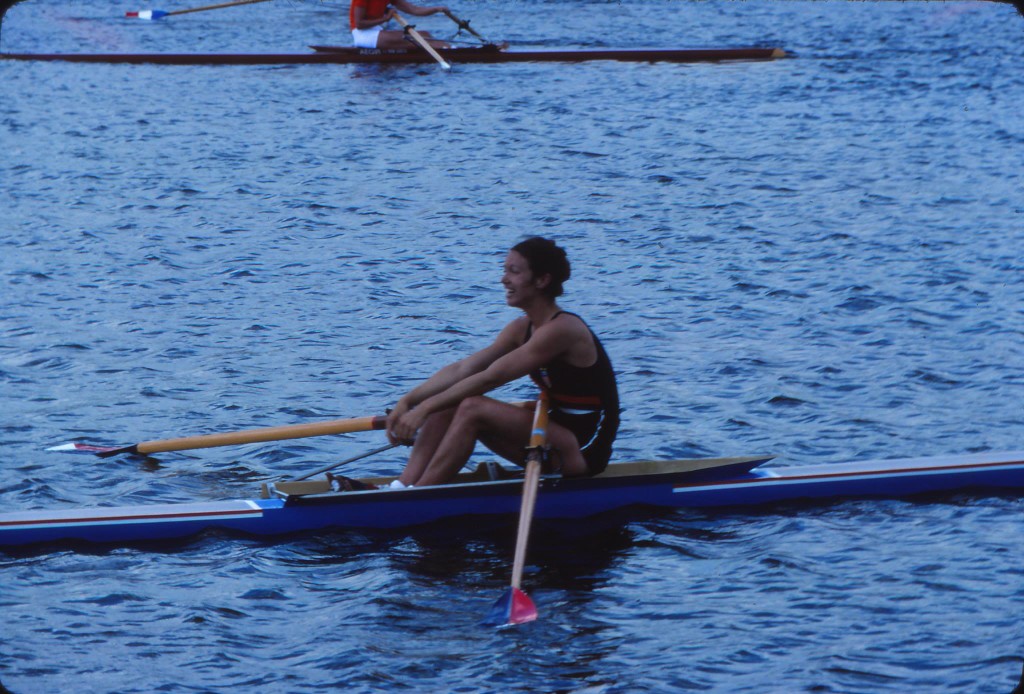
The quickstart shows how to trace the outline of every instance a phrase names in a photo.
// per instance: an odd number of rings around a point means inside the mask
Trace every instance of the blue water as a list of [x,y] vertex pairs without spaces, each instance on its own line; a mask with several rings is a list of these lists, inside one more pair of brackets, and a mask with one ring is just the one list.
[[[538,2],[492,0],[452,7],[482,33],[525,47],[781,45],[792,58],[770,63],[691,65],[600,63],[419,67],[137,67],[0,62],[0,445],[0,504],[7,510],[252,497],[261,482],[296,475],[381,445],[379,433],[166,455],[158,463],[49,454],[44,447],[76,438],[113,443],[378,413],[434,368],[479,347],[511,317],[498,282],[503,252],[524,234],[554,235],[568,248],[575,268],[563,305],[584,315],[602,337],[620,373],[625,419],[616,454],[620,459],[773,453],[781,465],[1020,449],[1024,420],[1024,192],[1024,19],[994,2]],[[404,534],[327,533],[277,544],[214,535],[166,547],[0,555],[0,681],[13,692],[314,691],[790,692],[1008,692],[1019,678],[1024,645],[1023,500],[965,495],[930,501],[865,501],[742,512],[634,514],[576,527],[540,526],[533,537],[524,585],[539,606],[539,622],[498,632],[477,624],[508,583],[515,522],[483,528],[461,522]],[[121,16],[146,4],[28,0],[7,13],[0,47],[6,51],[304,52],[308,44],[346,43],[339,4],[267,3],[146,23]],[[403,461],[397,453],[356,463],[352,474],[394,473]],[[427,18],[418,27],[449,36],[442,19]],[[518,383],[500,395],[529,398],[531,387]]]

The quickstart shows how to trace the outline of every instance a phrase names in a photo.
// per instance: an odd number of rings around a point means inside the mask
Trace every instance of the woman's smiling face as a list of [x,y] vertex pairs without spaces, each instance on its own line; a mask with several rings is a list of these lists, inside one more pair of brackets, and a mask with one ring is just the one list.
[[506,301],[509,306],[522,307],[539,293],[538,281],[534,276],[525,257],[515,251],[509,251],[506,257],[501,282],[506,292]]

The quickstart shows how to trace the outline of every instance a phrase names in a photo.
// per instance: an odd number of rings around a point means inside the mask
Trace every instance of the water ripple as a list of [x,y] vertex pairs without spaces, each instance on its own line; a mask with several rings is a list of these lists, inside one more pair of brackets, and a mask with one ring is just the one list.
[[[784,465],[1018,448],[1024,375],[1020,147],[1020,25],[1011,8],[986,3],[688,3],[685,45],[782,44],[795,58],[774,63],[726,65],[591,64],[412,67],[182,68],[0,64],[7,89],[0,106],[5,233],[0,241],[0,380],[6,465],[0,468],[0,495],[11,510],[250,497],[262,481],[296,475],[376,446],[369,433],[139,459],[58,458],[42,448],[71,439],[115,443],[377,413],[451,356],[482,347],[509,318],[498,281],[505,248],[527,233],[556,234],[570,250],[575,270],[564,301],[599,331],[620,373],[625,417],[616,455],[625,459],[774,452]],[[325,533],[272,544],[215,534],[177,543],[0,555],[5,623],[0,672],[11,691],[310,690],[624,691],[1009,691],[1019,675],[1020,499],[962,496],[935,502],[863,502],[714,513],[627,514],[573,528],[540,526],[532,536],[526,582],[543,618],[521,629],[491,632],[476,623],[507,585],[515,527],[461,522],[400,534]],[[5,51],[241,51],[293,52],[340,41],[338,7],[265,4],[165,22],[130,22],[99,5],[32,0],[13,7],[4,21]],[[500,2],[474,7],[472,20],[523,47],[679,44],[664,28],[682,10],[657,3],[565,4],[568,24]],[[394,473],[403,456],[398,451],[359,462],[359,473]],[[500,391],[513,400],[532,396],[529,385]]]

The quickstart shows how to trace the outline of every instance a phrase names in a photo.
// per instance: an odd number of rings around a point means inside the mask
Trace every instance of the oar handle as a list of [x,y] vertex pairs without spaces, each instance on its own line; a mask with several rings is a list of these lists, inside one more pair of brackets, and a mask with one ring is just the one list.
[[126,449],[120,449],[110,453],[131,452],[145,454],[215,447],[338,434],[384,429],[386,425],[386,416],[368,416],[365,417],[272,427],[180,438],[151,441],[139,443]]
[[413,26],[409,25],[407,21],[398,14],[394,14],[395,19],[420,47],[424,49],[434,60],[438,62],[443,69],[447,70],[451,70],[451,65],[424,39],[420,33],[415,30]]
[[519,589],[524,569],[528,537],[538,491],[543,451],[546,441],[549,418],[548,413],[548,396],[543,392],[538,399],[536,404],[527,457],[522,500],[516,546],[513,565],[511,585],[512,589]]

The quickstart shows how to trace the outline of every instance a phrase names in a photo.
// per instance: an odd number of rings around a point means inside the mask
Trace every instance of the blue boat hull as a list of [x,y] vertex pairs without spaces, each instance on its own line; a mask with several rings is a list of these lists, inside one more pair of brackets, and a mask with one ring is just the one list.
[[[789,468],[751,469],[769,458],[745,458],[730,466],[684,472],[639,474],[579,479],[544,478],[537,502],[535,517],[546,519],[578,519],[632,506],[704,508],[762,506],[784,502],[857,498],[900,498],[953,491],[1000,492],[1024,489],[1024,452],[832,464]],[[521,480],[513,479],[411,489],[350,492],[312,496],[53,511],[34,511],[0,514],[0,548],[77,541],[108,544],[123,544],[188,537],[215,528],[255,536],[274,536],[336,528],[395,528],[408,527],[460,516],[498,516],[519,513]]]

